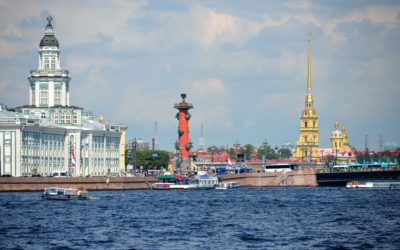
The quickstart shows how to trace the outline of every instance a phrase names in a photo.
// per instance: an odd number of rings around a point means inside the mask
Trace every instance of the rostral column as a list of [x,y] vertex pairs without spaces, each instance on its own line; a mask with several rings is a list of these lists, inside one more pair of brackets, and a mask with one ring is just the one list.
[[189,114],[188,110],[193,108],[193,105],[185,101],[186,97],[185,93],[180,94],[182,98],[182,102],[174,104],[174,108],[178,109],[180,111],[176,114],[176,118],[177,118],[179,122],[178,130],[179,142],[175,144],[178,155],[178,159],[182,161],[189,158],[189,152],[192,146],[190,142],[189,141],[189,126],[188,122],[191,117],[190,112]]

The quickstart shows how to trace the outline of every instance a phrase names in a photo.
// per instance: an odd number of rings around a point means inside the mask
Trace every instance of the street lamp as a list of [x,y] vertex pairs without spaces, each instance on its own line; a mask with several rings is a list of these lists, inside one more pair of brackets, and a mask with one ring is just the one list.
[[267,158],[267,148],[268,142],[267,144],[266,137],[263,143],[264,151],[263,160],[263,164],[266,164]]

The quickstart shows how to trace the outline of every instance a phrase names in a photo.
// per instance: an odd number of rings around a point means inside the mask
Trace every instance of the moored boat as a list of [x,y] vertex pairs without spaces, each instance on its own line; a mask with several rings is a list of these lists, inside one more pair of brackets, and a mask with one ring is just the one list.
[[346,184],[346,188],[368,188],[387,189],[400,189],[400,181],[398,180],[372,180],[370,181],[351,181]]
[[159,177],[159,181],[152,185],[152,189],[161,190],[184,190],[207,189],[214,189],[218,184],[218,177],[214,176],[210,176],[206,171],[199,171],[196,175],[192,176],[170,175],[164,175]]
[[43,199],[52,200],[70,200],[87,199],[88,197],[88,192],[85,190],[74,189],[70,188],[66,188],[50,187],[51,188],[46,188],[43,193],[42,196]]
[[217,187],[214,189],[221,190],[235,189],[240,187],[240,184],[237,182],[223,182],[219,183]]

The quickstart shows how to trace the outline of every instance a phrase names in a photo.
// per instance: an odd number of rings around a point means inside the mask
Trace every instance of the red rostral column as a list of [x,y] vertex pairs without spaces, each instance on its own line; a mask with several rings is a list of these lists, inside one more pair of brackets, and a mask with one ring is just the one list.
[[178,109],[179,111],[176,115],[176,117],[179,121],[178,134],[179,138],[179,142],[177,144],[176,142],[176,147],[178,154],[178,159],[182,160],[184,159],[188,159],[189,157],[189,152],[191,147],[191,143],[189,143],[189,127],[188,122],[191,117],[190,112],[189,114],[188,110],[193,108],[193,105],[185,101],[186,96],[185,92],[181,94],[182,100],[183,101],[179,103],[174,105],[174,108]]

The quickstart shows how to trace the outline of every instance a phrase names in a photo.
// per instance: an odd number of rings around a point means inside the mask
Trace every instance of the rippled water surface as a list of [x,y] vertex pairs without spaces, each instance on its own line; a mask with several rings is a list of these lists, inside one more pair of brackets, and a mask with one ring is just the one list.
[[124,191],[90,192],[91,199],[78,201],[53,201],[41,200],[40,193],[0,193],[0,249],[400,249],[400,190],[350,190],[343,188],[241,188],[236,190],[180,191]]

